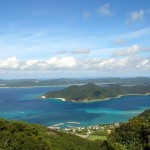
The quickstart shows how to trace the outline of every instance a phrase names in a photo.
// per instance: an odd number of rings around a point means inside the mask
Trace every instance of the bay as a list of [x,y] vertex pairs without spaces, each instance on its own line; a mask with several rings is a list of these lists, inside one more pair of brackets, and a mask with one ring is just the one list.
[[0,88],[0,117],[9,119],[14,120],[19,120],[26,121],[30,123],[36,123],[48,126],[61,123],[64,123],[63,128],[70,124],[66,122],[80,122],[80,124],[75,126],[90,126],[99,124],[112,123],[123,122],[141,113],[146,109],[150,108],[150,95],[144,96],[146,95],[125,96],[118,98],[114,98],[110,100],[104,101],[98,101],[87,103],[64,102],[60,100],[52,99],[42,99],[39,97],[45,93],[45,92],[63,89],[66,86],[55,86],[51,87],[43,87],[21,88]]

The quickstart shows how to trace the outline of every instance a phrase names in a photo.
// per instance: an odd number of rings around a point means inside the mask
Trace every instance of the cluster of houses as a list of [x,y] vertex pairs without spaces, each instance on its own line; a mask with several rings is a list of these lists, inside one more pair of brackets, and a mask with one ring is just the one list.
[[48,128],[52,130],[59,130],[63,131],[67,133],[78,134],[89,135],[96,131],[104,131],[108,134],[110,134],[113,129],[117,127],[119,127],[119,123],[114,123],[116,124],[111,124],[99,125],[93,126],[83,127],[79,127],[69,126],[66,128],[62,129],[58,126],[57,125],[53,126],[49,126]]

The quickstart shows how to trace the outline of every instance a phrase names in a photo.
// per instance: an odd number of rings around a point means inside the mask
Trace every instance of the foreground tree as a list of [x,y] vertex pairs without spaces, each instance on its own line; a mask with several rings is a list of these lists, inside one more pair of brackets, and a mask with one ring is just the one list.
[[131,150],[146,150],[150,149],[150,115],[147,115],[147,110],[145,114],[144,112],[143,115],[141,115],[130,120],[126,123],[123,123],[117,128],[112,132],[108,138],[107,142],[105,145],[109,146],[111,150],[112,149],[117,150],[117,149],[124,150],[126,149]]

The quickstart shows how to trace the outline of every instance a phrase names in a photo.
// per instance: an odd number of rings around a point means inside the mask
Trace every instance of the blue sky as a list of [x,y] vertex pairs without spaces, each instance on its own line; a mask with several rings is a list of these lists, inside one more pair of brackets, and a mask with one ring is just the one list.
[[149,76],[150,72],[150,44],[150,0],[77,0],[54,0],[56,1],[48,0],[0,0],[0,78],[48,78],[71,77],[115,77],[119,76],[124,77],[133,76]]

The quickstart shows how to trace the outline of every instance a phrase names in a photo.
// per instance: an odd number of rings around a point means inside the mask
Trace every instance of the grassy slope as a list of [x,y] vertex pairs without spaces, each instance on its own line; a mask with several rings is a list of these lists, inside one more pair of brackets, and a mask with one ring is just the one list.
[[101,140],[102,141],[107,140],[107,136],[94,135],[91,135],[87,138],[90,140]]

